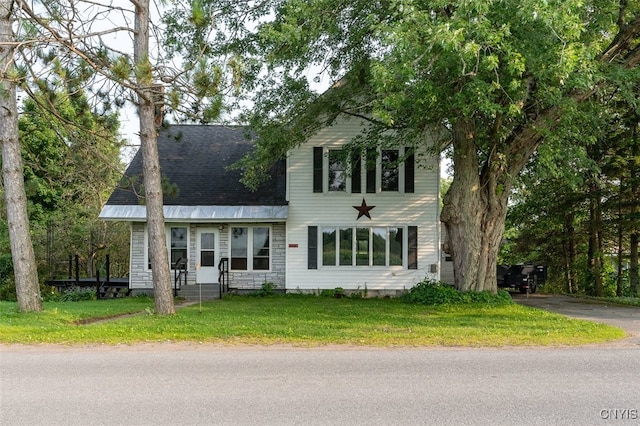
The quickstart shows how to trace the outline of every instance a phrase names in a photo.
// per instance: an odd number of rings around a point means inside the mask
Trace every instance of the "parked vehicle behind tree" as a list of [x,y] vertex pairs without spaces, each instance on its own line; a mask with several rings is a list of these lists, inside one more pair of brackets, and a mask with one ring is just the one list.
[[532,263],[524,263],[526,264],[506,265],[498,265],[497,270],[497,282],[498,288],[510,288],[521,291],[519,293],[535,293],[538,287],[544,284],[546,280],[547,268],[542,265],[536,265]]

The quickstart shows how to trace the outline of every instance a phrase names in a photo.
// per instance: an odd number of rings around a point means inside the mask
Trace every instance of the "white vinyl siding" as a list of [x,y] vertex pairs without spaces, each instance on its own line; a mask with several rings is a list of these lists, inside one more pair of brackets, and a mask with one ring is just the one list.
[[[304,290],[330,289],[341,287],[346,289],[393,290],[399,291],[409,288],[426,277],[437,279],[439,275],[430,272],[432,264],[439,264],[438,202],[439,168],[437,158],[426,168],[416,169],[413,193],[403,193],[402,164],[399,168],[399,191],[381,191],[381,167],[378,159],[376,193],[364,193],[366,172],[364,164],[361,171],[363,192],[351,194],[348,187],[347,192],[331,192],[325,187],[323,192],[313,192],[314,148],[321,147],[325,153],[339,149],[360,132],[361,120],[347,120],[337,120],[333,126],[320,131],[305,144],[290,152],[288,158],[288,183],[289,217],[287,223],[287,288],[293,291],[297,289]],[[408,248],[405,244],[401,250],[390,242],[385,242],[384,265],[380,265],[380,247],[372,233],[382,229],[390,241],[389,232],[406,231],[410,226],[417,227],[417,269],[408,269]],[[308,237],[310,227],[317,227],[316,247],[317,259],[308,259]],[[371,219],[363,216],[357,220],[358,212],[353,206],[361,206],[364,197],[367,206],[376,206],[370,210]],[[351,252],[340,255],[341,231],[351,244]],[[369,239],[357,240],[353,233],[358,228],[369,229]],[[358,258],[357,249],[362,249],[368,244],[367,265],[355,265],[366,261],[363,251]],[[332,248],[336,252],[334,257],[328,253]],[[309,265],[317,265],[317,269],[309,269]],[[328,166],[328,157],[324,156],[325,165]],[[325,186],[329,182],[325,175]],[[335,258],[335,266],[330,264]]]

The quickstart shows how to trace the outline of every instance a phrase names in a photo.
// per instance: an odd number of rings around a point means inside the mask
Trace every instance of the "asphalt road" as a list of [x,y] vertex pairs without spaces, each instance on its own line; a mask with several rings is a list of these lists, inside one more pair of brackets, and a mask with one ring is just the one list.
[[277,347],[224,347],[212,345],[184,344],[139,345],[118,347],[0,346],[0,425],[328,425],[569,425],[640,424],[640,347],[631,340],[622,345],[591,346],[578,348],[424,349],[393,348],[381,349],[335,347],[316,349]]

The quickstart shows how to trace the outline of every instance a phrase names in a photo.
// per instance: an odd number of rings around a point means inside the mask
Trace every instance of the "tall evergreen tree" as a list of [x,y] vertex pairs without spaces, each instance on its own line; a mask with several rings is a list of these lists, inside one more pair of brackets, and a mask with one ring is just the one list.
[[[190,41],[190,46],[200,52],[195,59],[182,62],[176,56],[166,55],[159,49],[165,37],[176,34],[152,18],[152,9],[157,10],[160,3],[147,1],[116,4],[79,0],[69,0],[32,4],[10,0],[5,0],[8,20],[19,16],[21,25],[16,28],[25,41],[20,46],[22,76],[30,76],[26,81],[46,79],[46,75],[55,71],[56,58],[63,64],[79,60],[92,69],[92,79],[87,82],[88,87],[97,87],[104,100],[120,107],[128,103],[137,107],[140,119],[140,137],[145,166],[145,192],[143,201],[147,206],[148,220],[151,245],[150,249],[157,314],[171,314],[175,312],[171,291],[171,284],[165,240],[161,190],[157,153],[157,113],[164,103],[174,112],[188,114],[193,119],[208,121],[216,118],[220,112],[220,93],[226,82],[221,73],[217,73],[218,78],[209,78],[210,63],[207,59],[208,50],[195,39]],[[215,24],[209,19],[203,19],[199,2],[182,6],[204,32]],[[13,35],[10,22],[6,25],[9,50],[8,60],[13,61]],[[50,49],[52,57],[42,53],[43,45]],[[123,45],[122,40],[132,40],[131,45]]]
[[16,90],[18,74],[15,69],[14,54],[16,43],[12,27],[14,22],[14,0],[0,0],[0,137],[2,160],[2,174],[7,213],[7,218],[19,310],[25,312],[42,310],[42,304],[37,273],[37,266],[30,235],[26,196],[23,177],[23,165],[18,134],[18,116],[16,96]]
[[[106,224],[98,219],[98,215],[108,196],[119,179],[123,168],[120,157],[120,149],[123,143],[118,137],[119,123],[117,113],[107,110],[99,110],[89,102],[84,87],[91,70],[80,62],[74,68],[60,67],[55,77],[49,76],[48,81],[41,81],[36,92],[31,93],[23,103],[19,125],[22,154],[25,165],[24,173],[31,228],[41,276],[54,273],[56,264],[64,264],[68,253],[78,253],[87,267],[87,275],[95,274],[93,260],[98,251],[107,246],[108,230]],[[116,254],[111,246],[111,254]]]

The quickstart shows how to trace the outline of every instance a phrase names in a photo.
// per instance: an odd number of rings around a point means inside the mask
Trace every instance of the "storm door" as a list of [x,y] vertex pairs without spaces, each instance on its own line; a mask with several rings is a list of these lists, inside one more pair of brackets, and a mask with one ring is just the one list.
[[196,283],[218,283],[218,269],[219,235],[217,230],[213,228],[197,228],[197,251],[198,255],[196,267]]

